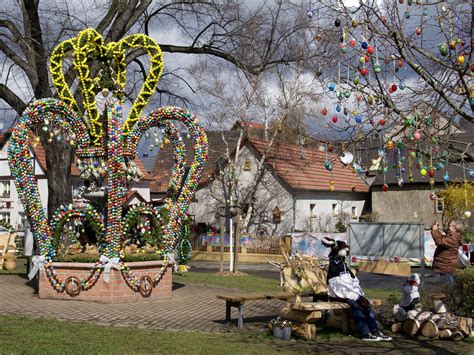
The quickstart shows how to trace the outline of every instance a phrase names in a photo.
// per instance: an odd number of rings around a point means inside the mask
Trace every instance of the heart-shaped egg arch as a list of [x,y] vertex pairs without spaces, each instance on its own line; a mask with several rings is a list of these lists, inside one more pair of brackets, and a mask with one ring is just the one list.
[[[163,248],[165,253],[174,252],[190,200],[195,191],[204,166],[208,150],[207,138],[196,117],[186,110],[174,107],[159,108],[146,116],[139,117],[155,88],[163,68],[161,50],[153,39],[142,34],[128,36],[119,41],[105,45],[102,37],[94,29],[87,29],[71,39],[63,42],[53,51],[51,59],[51,75],[59,97],[63,100],[49,99],[37,100],[28,107],[13,130],[8,149],[9,165],[34,236],[37,242],[47,275],[53,287],[60,292],[68,289],[54,271],[51,260],[55,253],[53,245],[54,234],[47,220],[40,198],[29,149],[28,136],[34,125],[48,122],[62,130],[81,158],[96,157],[107,160],[107,220],[103,222],[90,205],[83,206],[85,212],[81,212],[75,207],[66,207],[56,213],[56,223],[53,217],[52,228],[56,227],[62,217],[70,213],[91,218],[99,227],[105,224],[100,251],[101,257],[86,279],[79,280],[81,290],[87,290],[95,284],[106,265],[117,260],[126,281],[135,291],[139,291],[141,280],[136,278],[125,263],[121,260],[124,235],[122,216],[123,198],[126,191],[126,162],[135,159],[137,146],[144,132],[152,127],[159,127],[173,140],[175,164],[170,178],[169,187],[170,194],[166,202],[168,214],[167,223],[164,229]],[[122,91],[125,86],[125,51],[135,48],[143,48],[151,59],[150,72],[122,127]],[[118,92],[114,92],[114,98],[107,101],[105,111],[99,112],[95,101],[94,82],[87,64],[89,59],[111,57],[116,75],[114,79],[118,86]],[[62,73],[64,59],[70,53],[73,57],[73,66],[77,72],[79,87],[82,91],[85,114],[80,118],[78,106]],[[178,121],[185,125],[194,141],[193,146],[194,156],[189,165],[186,165],[186,151],[179,132],[171,121]],[[153,281],[153,286],[158,282],[167,266],[166,260],[162,268]]]

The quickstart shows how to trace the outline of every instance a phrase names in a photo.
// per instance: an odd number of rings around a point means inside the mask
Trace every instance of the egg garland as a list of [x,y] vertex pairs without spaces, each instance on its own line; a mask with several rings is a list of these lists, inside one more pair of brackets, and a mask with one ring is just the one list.
[[[58,235],[67,223],[75,219],[89,222],[98,235],[101,257],[84,280],[74,280],[74,291],[89,290],[97,281],[111,259],[118,258],[121,271],[126,282],[138,293],[141,282],[121,259],[125,232],[122,210],[127,183],[140,179],[143,175],[136,165],[134,159],[138,143],[145,128],[156,126],[161,128],[165,134],[164,143],[169,143],[168,137],[173,140],[175,162],[169,184],[170,193],[167,199],[165,210],[168,214],[163,230],[163,252],[172,253],[176,248],[189,204],[202,172],[208,151],[207,137],[197,119],[188,111],[174,107],[159,108],[147,116],[140,116],[160,77],[163,67],[161,51],[158,45],[149,37],[141,34],[128,36],[119,41],[105,45],[102,37],[94,29],[87,29],[71,39],[63,42],[53,50],[50,63],[51,75],[61,101],[49,98],[35,101],[27,108],[12,131],[8,152],[9,166],[41,255],[45,257],[44,269],[52,287],[59,292],[70,291],[70,280],[62,281],[54,270],[51,261],[56,252],[54,245]],[[82,177],[94,182],[106,177],[107,221],[89,205],[61,207],[53,216],[49,226],[40,198],[37,183],[31,162],[32,158],[29,149],[29,133],[34,125],[42,125],[42,129],[48,136],[48,141],[66,139],[76,151],[78,157],[77,164]],[[125,83],[125,51],[142,47],[151,59],[150,71],[128,117],[122,122],[122,102]],[[91,79],[87,62],[91,59],[105,60],[109,66],[114,61],[115,78],[112,98],[106,102],[104,112],[99,112],[95,101],[98,78]],[[66,83],[62,70],[64,58],[71,53],[73,59],[73,67],[77,71],[79,88],[82,90],[85,112],[82,118],[78,113],[77,105]],[[181,136],[170,120],[178,120],[188,127],[190,136],[194,141],[194,159],[186,170],[186,152]],[[169,258],[166,254],[163,266],[153,281],[153,287],[159,282],[169,264]],[[103,97],[110,95],[109,88],[102,88]],[[39,137],[34,137],[32,145],[40,144]]]
[[[132,205],[125,215],[123,223],[123,234],[128,235],[132,228],[138,226],[138,235],[142,245],[147,244],[152,244],[157,245],[161,244],[161,239],[162,237],[159,232],[161,230],[160,213],[150,205],[146,204],[135,204],[137,205]],[[123,249],[125,247],[125,243],[122,246]]]

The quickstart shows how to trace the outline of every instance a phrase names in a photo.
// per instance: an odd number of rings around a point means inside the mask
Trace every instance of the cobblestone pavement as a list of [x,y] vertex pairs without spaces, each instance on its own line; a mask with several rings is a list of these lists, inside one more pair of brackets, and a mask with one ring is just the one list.
[[[144,300],[139,302],[110,304],[72,300],[62,300],[40,299],[34,293],[34,289],[27,285],[27,280],[17,275],[0,275],[0,314],[12,314],[72,321],[83,322],[115,326],[134,326],[152,329],[195,330],[210,332],[226,332],[238,329],[234,327],[229,327],[224,324],[225,316],[225,301],[215,298],[218,293],[230,293],[230,289],[190,284],[186,285],[175,283],[171,300]],[[276,300],[252,301],[245,305],[244,314],[244,326],[246,317],[251,321],[269,320],[279,313],[285,302]],[[232,308],[233,321],[235,322],[236,309]]]

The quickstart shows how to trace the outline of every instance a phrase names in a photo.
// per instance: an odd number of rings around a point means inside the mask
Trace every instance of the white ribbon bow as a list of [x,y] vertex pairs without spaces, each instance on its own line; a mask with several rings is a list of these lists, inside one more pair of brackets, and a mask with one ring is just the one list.
[[35,255],[34,257],[33,255],[31,262],[32,264],[31,269],[28,274],[28,279],[31,281],[42,267],[44,266],[46,259],[44,255]]
[[173,264],[173,270],[176,271],[178,270],[178,266],[176,262],[175,261],[175,254],[173,253],[167,253],[166,256],[168,260],[167,264]]
[[115,257],[111,258],[111,259],[104,255],[100,255],[100,262],[104,265],[102,265],[104,269],[104,282],[109,283],[110,279],[110,272],[111,268],[113,268],[119,271],[121,271],[121,267],[119,263],[120,262],[120,258],[119,257]]

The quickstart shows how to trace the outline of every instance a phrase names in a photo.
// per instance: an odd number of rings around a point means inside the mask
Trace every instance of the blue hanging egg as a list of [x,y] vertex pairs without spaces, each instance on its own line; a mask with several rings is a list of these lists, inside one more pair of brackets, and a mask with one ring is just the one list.
[[404,90],[406,87],[406,85],[404,81],[402,80],[399,84],[399,86],[400,90]]
[[329,171],[333,170],[332,169],[332,165],[330,161],[328,160],[326,160],[325,163],[325,168]]
[[341,106],[342,105],[338,104],[336,106],[336,111],[339,112],[341,111]]
[[368,43],[364,41],[361,43],[361,45],[363,49],[367,49],[368,47]]
[[449,174],[446,172],[443,177],[443,178],[445,182],[449,182],[450,180]]
[[357,114],[355,119],[357,123],[361,123],[362,121],[362,116],[359,114]]
[[334,91],[335,87],[335,84],[332,82],[328,84],[328,87],[331,92]]

